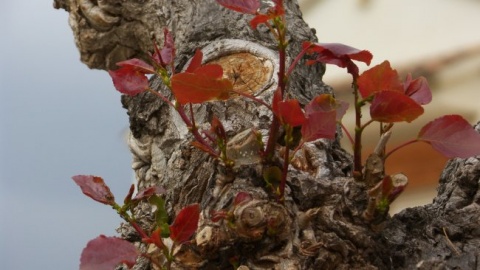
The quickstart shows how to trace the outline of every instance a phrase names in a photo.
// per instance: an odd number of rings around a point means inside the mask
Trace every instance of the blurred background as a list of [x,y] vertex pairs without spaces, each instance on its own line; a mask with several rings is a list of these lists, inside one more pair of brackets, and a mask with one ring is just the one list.
[[[331,0],[299,0],[305,21],[316,31],[319,42],[328,42],[342,43],[356,48],[369,50],[374,56],[369,68],[361,62],[358,67],[362,71],[388,60],[393,68],[398,71],[403,81],[407,73],[412,73],[413,77],[423,76],[427,78],[432,91],[433,99],[431,103],[425,106],[425,114],[409,124],[396,124],[389,145],[390,149],[410,139],[415,138],[421,128],[430,121],[445,114],[460,114],[473,124],[480,120],[480,30],[480,0],[392,0],[388,1],[374,0],[357,0],[353,1]],[[406,207],[430,203],[435,195],[439,176],[447,160],[425,143],[415,143],[396,152],[387,159],[386,169],[389,174],[404,172],[409,178],[409,184],[405,192],[392,205],[390,213],[395,213]],[[338,99],[352,102],[351,76],[344,70],[329,64],[323,81],[334,87]],[[364,131],[365,139],[363,158],[368,157],[378,140],[378,125],[372,125]],[[354,115],[352,109],[342,120],[353,135]],[[350,143],[344,139],[343,144],[346,149],[351,149]],[[364,115],[368,118],[368,110]]]
[[[77,174],[93,174],[103,177],[118,199],[122,200],[132,180],[130,165],[131,156],[123,138],[128,126],[128,118],[120,103],[120,96],[114,89],[107,72],[90,70],[79,61],[79,55],[75,47],[66,12],[53,9],[51,1],[1,1],[0,4],[0,117],[0,253],[1,269],[78,269],[80,253],[88,241],[100,234],[114,235],[120,220],[111,208],[99,204],[84,196],[70,178]],[[370,50],[374,56],[371,67],[387,59],[400,73],[413,72],[428,78],[433,90],[433,102],[426,107],[426,114],[417,123],[399,127],[392,139],[393,144],[414,137],[423,123],[441,115],[451,113],[463,114],[472,124],[480,119],[480,31],[480,0],[389,0],[299,0],[306,20],[316,31],[321,42],[340,42],[357,48]],[[406,196],[395,202],[395,211],[407,206],[429,203],[434,195],[437,181],[446,160],[431,150],[429,146],[417,144],[404,149],[391,157],[391,173],[402,171],[411,177]],[[350,101],[349,77],[345,72],[329,65],[325,79],[327,83],[334,86],[340,99]],[[372,131],[368,144],[367,148],[375,145],[375,132]]]
[[31,1],[0,1],[0,4],[0,178],[0,269],[11,270],[44,269],[78,269],[80,254],[87,241],[101,234],[112,236],[121,221],[110,207],[97,203],[84,195],[71,179],[74,174],[92,174],[104,177],[118,199],[122,201],[132,181],[131,156],[123,138],[125,132],[128,128],[128,118],[120,103],[120,94],[115,91],[107,72],[90,70],[80,62],[79,57],[68,22],[68,15],[65,11],[53,9],[52,1]]

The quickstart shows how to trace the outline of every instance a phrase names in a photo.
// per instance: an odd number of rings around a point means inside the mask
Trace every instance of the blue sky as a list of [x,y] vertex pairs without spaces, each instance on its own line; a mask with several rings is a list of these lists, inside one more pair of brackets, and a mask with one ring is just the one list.
[[93,174],[104,177],[119,201],[122,201],[132,180],[130,165],[131,156],[122,136],[128,126],[128,118],[120,102],[120,94],[115,91],[107,72],[90,70],[79,61],[79,54],[74,44],[73,36],[68,24],[68,15],[65,11],[53,9],[52,1],[20,1],[1,1],[0,7],[0,113],[0,259],[3,269],[77,269],[81,251],[88,241],[100,234],[114,235],[120,220],[111,208],[97,203],[82,194],[70,177],[77,174]]

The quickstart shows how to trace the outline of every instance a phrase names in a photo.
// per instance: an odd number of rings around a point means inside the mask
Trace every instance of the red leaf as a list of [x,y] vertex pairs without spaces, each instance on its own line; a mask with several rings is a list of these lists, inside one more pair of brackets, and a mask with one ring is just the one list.
[[164,248],[165,246],[162,239],[161,234],[162,231],[160,227],[159,227],[154,231],[153,231],[148,239],[143,239],[141,240],[145,243],[152,243],[156,245],[156,246],[160,248]]
[[430,103],[432,99],[432,95],[427,81],[424,77],[420,77],[414,80],[412,80],[411,74],[408,74],[404,83],[404,86],[405,94],[409,96],[414,100],[421,105],[424,105]]
[[137,200],[136,201],[144,199],[156,194],[157,195],[165,194],[166,190],[162,187],[158,186],[151,186],[151,187],[143,189],[143,190],[137,193],[133,200]]
[[223,70],[221,66],[217,64],[207,64],[196,69],[193,73],[204,76],[209,77],[214,79],[218,79],[222,78],[223,74]]
[[276,18],[282,17],[285,13],[285,11],[283,5],[283,0],[274,0],[274,7],[269,9],[266,14],[259,14],[254,17],[250,22],[252,29],[256,29],[257,28],[259,24],[268,22],[269,20],[273,20]]
[[333,64],[338,66],[342,68],[347,68],[348,73],[352,74],[355,78],[358,77],[358,68],[352,60],[363,62],[369,65],[371,60],[373,56],[369,51],[365,50],[359,50],[355,48],[342,44],[338,43],[319,43],[313,44],[309,42],[304,42],[303,45],[304,48],[310,47],[309,53],[319,53],[315,61],[323,63]]
[[111,270],[121,263],[125,263],[130,267],[134,266],[137,256],[139,255],[135,246],[131,243],[122,239],[114,237],[107,237],[101,234],[100,236],[88,242],[87,246],[82,251],[80,262],[80,270]]
[[415,102],[414,100],[400,92],[392,91],[381,91],[375,95],[370,108],[370,114],[373,120],[381,122],[389,123],[396,122],[403,122],[401,121],[411,122],[419,116],[423,114],[424,110],[421,105]]
[[293,127],[302,125],[306,120],[305,116],[297,99],[293,99],[282,101],[277,103],[277,111],[275,112],[277,116],[283,124],[287,124]]
[[109,188],[104,182],[104,180],[100,177],[89,175],[77,175],[72,177],[75,182],[81,189],[84,194],[94,200],[104,204],[111,205],[115,204],[114,197]]
[[272,19],[272,17],[268,15],[262,14],[258,14],[260,15],[255,16],[250,22],[252,29],[256,29],[257,28],[259,24],[264,23]]
[[336,121],[341,122],[341,121],[343,117],[346,113],[349,107],[349,104],[346,102],[341,100],[337,100],[336,117]]
[[471,156],[480,155],[480,136],[464,118],[458,115],[445,115],[430,122],[421,129],[418,135],[418,139],[431,144],[433,148],[449,158],[454,157],[466,158]]
[[144,91],[148,88],[148,80],[144,73],[131,66],[125,66],[114,71],[108,71],[108,72],[112,79],[115,88],[120,92],[127,95],[134,96]]
[[274,114],[277,114],[279,110],[278,105],[282,100],[282,93],[280,88],[278,86],[274,93],[272,100],[272,112],[273,110]]
[[185,72],[193,73],[195,70],[201,66],[203,57],[203,52],[199,49],[197,49],[194,55],[190,61],[190,63]]
[[200,209],[198,204],[193,204],[184,208],[179,212],[172,225],[170,225],[170,237],[173,241],[177,243],[181,243],[186,241],[193,235],[197,228],[199,219]]
[[357,82],[360,94],[364,99],[376,93],[387,90],[392,91],[404,92],[404,88],[399,79],[397,71],[391,68],[389,61],[384,61],[383,63],[379,64],[364,72],[358,77]]
[[255,14],[258,9],[260,8],[260,4],[259,0],[216,0],[219,4],[229,9],[234,10],[241,13],[251,14]]
[[124,199],[124,204],[126,204],[130,203],[133,197],[133,194],[135,190],[135,187],[133,183],[130,187],[130,188],[128,193]]
[[193,73],[178,73],[171,77],[172,90],[176,99],[180,104],[195,103],[200,103],[213,100],[224,100],[228,99],[233,86],[230,80],[226,79],[217,79],[199,74]]
[[154,68],[150,65],[139,59],[135,58],[131,59],[123,61],[116,63],[117,66],[124,67],[130,67],[134,69],[134,70],[144,74],[154,74],[155,72]]
[[335,109],[330,111],[317,111],[309,114],[307,120],[302,126],[301,131],[302,135],[302,139],[306,142],[313,141],[322,138],[332,139],[335,138],[336,128],[336,113]]
[[273,11],[273,13],[277,16],[281,16],[285,14],[285,8],[284,10],[283,0],[273,0],[273,1],[275,4]]

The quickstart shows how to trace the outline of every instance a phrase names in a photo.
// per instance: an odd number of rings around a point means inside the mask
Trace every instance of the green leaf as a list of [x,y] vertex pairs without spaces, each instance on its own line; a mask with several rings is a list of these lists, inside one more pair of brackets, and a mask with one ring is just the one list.
[[161,227],[161,236],[166,238],[170,236],[169,226],[168,225],[168,221],[169,219],[168,214],[165,208],[165,203],[164,199],[156,195],[151,195],[148,200],[150,204],[156,206],[155,215],[155,220],[156,224],[160,229]]

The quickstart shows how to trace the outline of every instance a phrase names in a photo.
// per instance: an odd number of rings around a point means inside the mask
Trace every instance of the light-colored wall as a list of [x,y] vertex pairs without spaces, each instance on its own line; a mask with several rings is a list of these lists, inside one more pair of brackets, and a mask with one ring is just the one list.
[[[374,56],[371,66],[375,65],[387,60],[401,73],[418,71],[429,79],[433,94],[433,102],[425,107],[425,114],[413,123],[396,127],[396,135],[392,140],[393,144],[416,136],[418,131],[426,122],[445,114],[461,114],[473,124],[480,120],[480,1],[475,0],[305,0],[299,0],[305,19],[311,27],[316,29],[319,42],[338,42],[360,49],[368,49]],[[394,212],[409,206],[420,205],[431,202],[442,165],[446,160],[429,153],[424,160],[415,160],[410,164],[400,164],[407,166],[423,166],[410,176],[410,183],[405,195],[400,197],[392,206]],[[329,64],[324,80],[335,88],[338,98],[350,101],[350,77],[345,71]],[[352,115],[347,115],[344,123],[349,126],[353,125]],[[365,148],[372,147],[376,140],[367,141]],[[438,164],[427,173],[424,171],[433,163]],[[376,130],[366,134],[370,138],[375,138]],[[362,70],[369,68],[361,63],[358,67]]]

